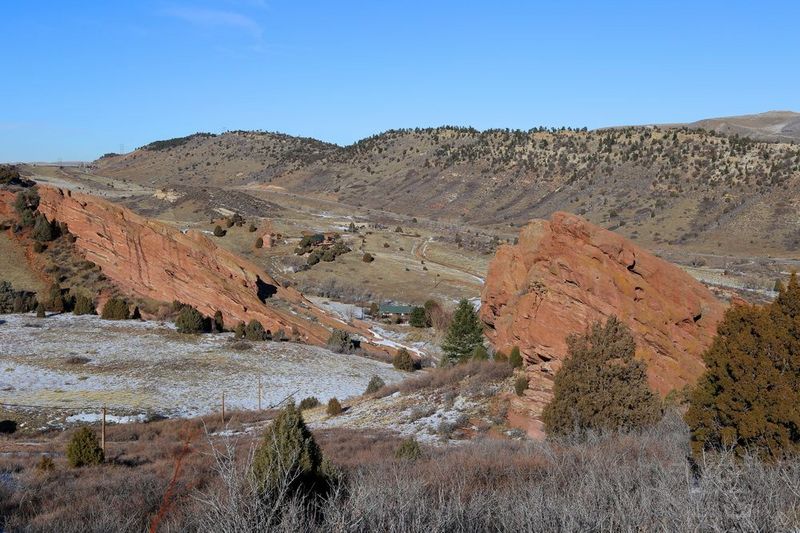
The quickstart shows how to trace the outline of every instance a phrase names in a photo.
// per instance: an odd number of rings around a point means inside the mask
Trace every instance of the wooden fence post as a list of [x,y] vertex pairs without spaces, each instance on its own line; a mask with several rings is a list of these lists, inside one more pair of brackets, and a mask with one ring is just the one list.
[[101,446],[104,457],[106,452],[106,418],[107,410],[106,406],[103,406],[102,411],[101,434]]
[[222,407],[221,416],[222,424],[224,427],[225,423],[225,393],[223,390],[222,395]]

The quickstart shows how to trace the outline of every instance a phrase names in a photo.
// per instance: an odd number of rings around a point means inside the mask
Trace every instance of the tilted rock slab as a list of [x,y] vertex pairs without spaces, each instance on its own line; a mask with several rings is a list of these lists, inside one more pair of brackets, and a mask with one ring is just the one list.
[[[303,341],[324,346],[333,327],[371,338],[365,328],[353,327],[327,314],[305,298],[295,289],[283,287],[259,266],[221,247],[199,231],[184,231],[141,216],[128,209],[92,195],[39,185],[38,190],[41,199],[39,209],[48,219],[66,223],[70,231],[77,239],[75,243],[87,259],[99,266],[104,274],[125,292],[163,302],[179,301],[196,307],[201,313],[211,316],[220,309],[227,327],[231,328],[240,321],[258,320],[268,330],[274,333],[281,329],[290,337],[294,331]],[[4,190],[1,214],[12,214],[13,195]],[[373,352],[392,352],[387,347],[367,345],[363,347]]]
[[486,334],[496,349],[509,353],[513,346],[520,347],[531,382],[531,389],[526,395],[532,416],[537,416],[550,398],[552,379],[567,355],[566,335],[585,332],[591,322],[615,315],[631,328],[637,344],[637,357],[647,362],[649,384],[663,396],[671,390],[695,382],[705,367],[700,356],[711,343],[725,307],[711,292],[679,267],[658,258],[619,235],[598,227],[575,215],[557,211],[550,220],[534,220],[521,230],[518,244],[501,246],[490,265],[482,294],[481,318],[487,327]]

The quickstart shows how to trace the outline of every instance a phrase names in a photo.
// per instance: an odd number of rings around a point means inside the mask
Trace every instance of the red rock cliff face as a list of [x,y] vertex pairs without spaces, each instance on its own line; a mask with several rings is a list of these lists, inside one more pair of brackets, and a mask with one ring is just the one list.
[[649,382],[662,395],[673,389],[695,381],[704,369],[701,354],[711,342],[725,307],[707,289],[678,267],[656,257],[615,233],[597,227],[577,216],[565,213],[555,213],[551,221],[534,220],[521,230],[518,245],[501,247],[490,265],[482,296],[481,318],[487,326],[487,335],[495,347],[508,353],[513,346],[519,346],[531,379],[528,406],[532,415],[537,416],[549,399],[553,375],[560,367],[567,350],[565,338],[569,333],[582,333],[593,321],[615,315],[630,326],[637,341],[637,356],[647,362]]
[[[227,326],[231,327],[240,321],[258,320],[273,333],[282,328],[288,335],[295,330],[306,343],[325,344],[331,328],[335,327],[357,333],[363,333],[325,314],[294,289],[282,287],[260,267],[220,247],[197,231],[182,232],[172,227],[142,217],[125,208],[93,196],[71,191],[38,186],[41,199],[39,211],[49,218],[67,223],[70,232],[77,237],[76,246],[124,291],[155,300],[169,302],[176,300],[195,306],[199,311],[209,316],[220,310]],[[10,195],[3,195],[6,204],[14,198]],[[385,351],[379,347],[372,347],[374,351]]]

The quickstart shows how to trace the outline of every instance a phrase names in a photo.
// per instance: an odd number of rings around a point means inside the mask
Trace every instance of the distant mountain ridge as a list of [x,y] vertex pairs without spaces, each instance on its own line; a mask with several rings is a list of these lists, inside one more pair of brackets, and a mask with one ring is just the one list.
[[726,134],[738,135],[758,140],[785,142],[800,142],[800,113],[789,111],[769,111],[764,113],[738,116],[714,118],[706,119],[687,124],[689,128],[698,128],[711,130]]
[[[605,228],[614,229],[650,248],[666,244],[733,249],[753,248],[779,253],[800,251],[800,144],[769,142],[717,132],[690,125],[624,127],[592,131],[569,129],[491,130],[451,127],[391,130],[343,147],[311,139],[264,132],[229,132],[217,135],[199,135],[157,142],[127,154],[105,156],[94,163],[95,173],[161,187],[215,187],[268,186],[360,207],[386,210],[405,215],[466,222],[509,231],[533,218],[546,218],[556,211],[572,211]],[[790,117],[770,118],[736,120],[745,127],[791,131]]]

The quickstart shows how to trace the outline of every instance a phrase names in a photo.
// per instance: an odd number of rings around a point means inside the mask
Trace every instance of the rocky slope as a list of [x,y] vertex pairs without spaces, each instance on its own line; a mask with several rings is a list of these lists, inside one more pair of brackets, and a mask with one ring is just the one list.
[[105,157],[95,163],[94,173],[165,187],[236,187],[248,184],[320,197],[357,206],[384,209],[405,215],[466,222],[499,229],[522,225],[534,217],[547,217],[559,210],[574,212],[603,227],[616,230],[646,246],[677,245],[716,251],[719,246],[729,252],[769,249],[770,253],[800,252],[800,220],[787,215],[800,204],[800,145],[760,142],[687,127],[634,127],[592,131],[535,129],[523,131],[444,127],[440,128],[389,131],[344,147],[274,134],[234,131],[217,136],[200,135],[151,145],[128,154]]
[[594,321],[615,315],[630,326],[637,343],[637,356],[647,362],[650,385],[663,395],[674,389],[694,382],[703,370],[702,353],[712,340],[725,306],[703,286],[679,268],[654,256],[621,236],[593,225],[577,216],[559,212],[549,220],[535,220],[521,230],[518,244],[502,246],[491,263],[482,296],[481,318],[487,326],[487,336],[496,348],[508,353],[514,345],[520,347],[531,382],[531,388],[521,406],[535,418],[549,399],[553,376],[559,369],[567,353],[565,337],[573,333],[582,333]]
[[[330,328],[344,329],[370,338],[367,328],[345,324],[315,306],[294,289],[283,287],[259,267],[216,245],[212,239],[197,231],[183,232],[161,223],[144,218],[123,207],[93,196],[72,191],[39,186],[40,200],[39,211],[47,217],[67,224],[70,232],[77,238],[75,244],[88,260],[99,266],[104,274],[125,292],[158,301],[169,302],[176,300],[189,304],[210,317],[220,309],[227,327],[232,327],[240,321],[258,320],[272,333],[282,330],[288,335],[309,343],[321,345],[327,341]],[[11,216],[14,195],[3,190],[0,214]],[[385,347],[365,344],[365,348],[377,352],[387,352]]]

